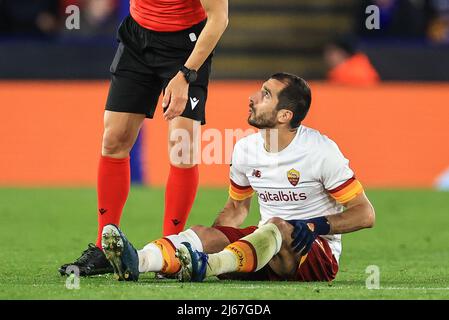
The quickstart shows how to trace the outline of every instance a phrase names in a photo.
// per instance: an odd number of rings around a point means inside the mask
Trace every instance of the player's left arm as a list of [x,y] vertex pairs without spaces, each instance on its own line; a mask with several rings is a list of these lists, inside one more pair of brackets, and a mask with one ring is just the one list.
[[327,138],[322,141],[322,149],[324,154],[321,169],[321,177],[324,187],[332,198],[338,203],[346,207],[343,212],[319,218],[315,225],[319,230],[322,225],[323,228],[318,235],[335,234],[339,234],[351,232],[366,228],[370,228],[374,225],[375,219],[375,213],[373,207],[365,194],[364,189],[360,181],[357,179],[349,165],[349,160],[345,158],[335,143]]
[[[194,48],[184,65],[188,68],[198,71],[208,57],[214,49],[225,30],[228,24],[228,0],[201,0],[202,5],[207,14],[207,21],[197,40]],[[164,114],[164,119],[171,120],[182,113],[185,109],[188,97],[188,84],[183,74],[180,70],[166,87],[164,97],[161,105],[168,108]]]
[[344,206],[345,210],[341,213],[313,218],[305,220],[293,220],[289,221],[294,227],[292,235],[292,246],[295,251],[305,254],[310,250],[313,243],[317,237],[332,234],[339,234],[353,232],[361,229],[373,227],[375,220],[375,212],[373,207],[364,192],[363,187],[360,182],[356,179],[353,172],[349,166],[349,162],[343,155],[336,144],[328,138],[323,139],[320,151],[323,156],[320,168],[320,178],[323,183],[324,188],[334,200]]
[[351,200],[343,204],[346,209],[341,213],[327,216],[326,218],[329,224],[329,234],[340,234],[352,232],[366,228],[373,228],[375,221],[375,211],[364,191]]
[[343,204],[346,209],[341,213],[304,220],[292,220],[288,221],[295,227],[292,234],[292,246],[295,251],[304,254],[309,252],[314,241],[318,236],[334,234],[340,234],[353,232],[365,228],[373,228],[375,221],[375,211],[363,190],[354,197]]

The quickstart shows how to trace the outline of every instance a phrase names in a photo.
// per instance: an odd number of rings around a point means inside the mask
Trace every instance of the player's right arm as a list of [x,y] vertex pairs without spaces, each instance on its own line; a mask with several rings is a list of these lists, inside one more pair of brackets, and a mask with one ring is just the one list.
[[232,160],[230,167],[230,175],[229,196],[228,200],[223,209],[219,214],[214,223],[214,226],[228,226],[238,228],[244,221],[248,214],[250,209],[251,199],[254,192],[245,173],[244,162],[239,158],[245,156],[245,149],[242,145],[242,139],[236,143],[233,151]]
[[241,200],[235,200],[230,196],[222,211],[220,212],[218,216],[214,222],[213,226],[228,226],[236,228],[239,228],[246,218],[249,212],[250,208],[251,200],[251,196],[245,199]]

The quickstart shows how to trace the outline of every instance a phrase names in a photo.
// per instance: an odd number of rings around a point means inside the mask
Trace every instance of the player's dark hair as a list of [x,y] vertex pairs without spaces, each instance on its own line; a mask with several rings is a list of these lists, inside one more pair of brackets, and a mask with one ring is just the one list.
[[311,91],[309,86],[305,80],[293,74],[283,72],[274,74],[269,78],[280,81],[286,85],[278,94],[278,105],[276,106],[277,110],[286,109],[293,112],[293,116],[290,122],[291,128],[297,128],[305,118],[309,110],[311,102]]

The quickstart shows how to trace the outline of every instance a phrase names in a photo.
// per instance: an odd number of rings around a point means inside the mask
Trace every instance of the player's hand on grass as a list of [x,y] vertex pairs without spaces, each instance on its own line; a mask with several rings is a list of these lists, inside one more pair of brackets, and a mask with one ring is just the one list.
[[164,113],[164,120],[171,120],[178,116],[182,114],[186,106],[187,101],[188,97],[188,90],[189,86],[184,76],[181,72],[178,72],[176,76],[169,82],[166,88],[162,103],[162,107],[164,108],[168,107]]

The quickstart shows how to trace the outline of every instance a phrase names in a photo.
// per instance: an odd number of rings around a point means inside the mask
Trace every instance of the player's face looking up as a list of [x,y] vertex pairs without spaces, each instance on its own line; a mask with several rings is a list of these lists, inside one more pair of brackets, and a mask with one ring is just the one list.
[[276,79],[268,79],[262,86],[260,90],[251,95],[249,102],[249,112],[248,123],[253,126],[260,129],[269,128],[275,128],[279,123],[279,119],[286,110],[277,110],[278,101],[278,95],[286,85]]

